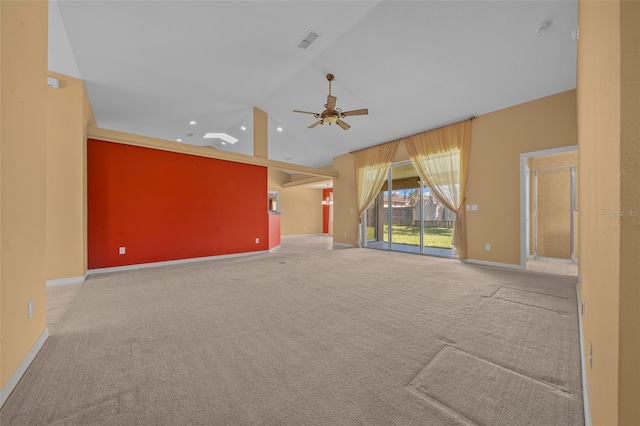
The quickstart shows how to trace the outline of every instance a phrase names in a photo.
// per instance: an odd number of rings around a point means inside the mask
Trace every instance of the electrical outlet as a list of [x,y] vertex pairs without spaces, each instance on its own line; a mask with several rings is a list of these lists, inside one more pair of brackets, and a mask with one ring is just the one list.
[[126,252],[126,247],[119,247],[119,253],[120,255],[124,255]]
[[585,309],[586,301],[582,301],[581,306],[581,314],[584,318],[585,313]]
[[28,319],[32,317],[33,315],[33,299],[29,299],[28,302],[28,308],[27,317]]
[[491,249],[491,244],[487,243],[485,246],[485,250],[488,251],[492,250]]
[[344,236],[345,237],[347,237],[347,233],[345,231]]
[[257,236],[255,239],[255,243],[258,244],[259,244],[260,240]]

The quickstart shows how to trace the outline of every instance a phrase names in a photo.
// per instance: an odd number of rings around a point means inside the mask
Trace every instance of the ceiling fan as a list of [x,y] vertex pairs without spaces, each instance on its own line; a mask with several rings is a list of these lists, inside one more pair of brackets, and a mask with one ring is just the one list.
[[343,129],[346,130],[352,127],[341,119],[348,116],[364,115],[368,115],[368,109],[361,109],[343,112],[340,108],[336,108],[335,106],[337,98],[331,95],[331,83],[334,79],[334,74],[327,74],[326,78],[329,82],[329,93],[327,98],[327,102],[324,106],[325,110],[319,113],[297,110],[292,111],[298,113],[310,114],[319,119],[320,120],[310,125],[308,128],[312,128],[318,125],[326,123],[330,125],[335,123]]

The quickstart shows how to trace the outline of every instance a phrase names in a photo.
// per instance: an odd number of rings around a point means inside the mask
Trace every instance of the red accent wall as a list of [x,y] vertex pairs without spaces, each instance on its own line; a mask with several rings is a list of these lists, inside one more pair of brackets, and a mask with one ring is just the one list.
[[[329,217],[330,213],[329,209],[329,205],[322,205],[323,211],[323,233],[328,234],[329,232]],[[327,196],[328,198],[333,191],[332,187],[327,189],[323,189],[323,200],[326,200]]]
[[269,249],[279,246],[281,243],[281,218],[279,214],[269,214]]
[[[267,210],[267,167],[258,166],[95,140],[88,140],[87,152],[88,218],[88,268],[90,269],[266,250],[269,244],[269,220]],[[126,247],[125,255],[119,255],[119,247]]]

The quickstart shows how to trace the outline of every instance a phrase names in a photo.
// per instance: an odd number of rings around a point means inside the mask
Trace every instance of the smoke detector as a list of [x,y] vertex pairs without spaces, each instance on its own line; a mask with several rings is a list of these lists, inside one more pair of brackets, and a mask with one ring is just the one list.
[[551,24],[552,23],[548,21],[544,21],[538,26],[537,33],[540,34],[541,34],[547,31],[549,28]]

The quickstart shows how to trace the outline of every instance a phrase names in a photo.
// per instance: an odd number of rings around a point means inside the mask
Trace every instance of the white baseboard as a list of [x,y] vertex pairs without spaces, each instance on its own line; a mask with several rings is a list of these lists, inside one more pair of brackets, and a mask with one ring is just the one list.
[[53,286],[72,284],[81,283],[85,281],[87,276],[87,272],[83,276],[55,279],[47,280],[46,282],[46,287]]
[[[579,262],[576,260],[574,260],[562,258],[556,258],[552,257],[538,256],[537,259],[546,260],[550,260],[556,262],[563,263],[576,264]],[[530,260],[534,260],[537,258],[530,258],[532,259],[527,259]]]
[[327,237],[331,236],[330,234],[318,233],[315,233],[311,234],[299,234],[293,235],[281,236],[281,239],[285,239],[292,238],[301,237],[320,236],[327,236]]
[[280,249],[281,248],[281,244],[278,245],[274,247],[269,249],[269,252],[272,253]]
[[579,282],[576,286],[576,291],[579,326],[579,336],[580,354],[581,364],[582,380],[583,400],[584,416],[585,426],[591,426],[590,405],[589,401],[588,388],[584,350],[585,349],[583,335],[582,318],[580,306],[581,306],[581,298],[579,286]]
[[345,243],[338,243],[334,242],[333,245],[333,247],[342,248],[354,248],[358,246],[356,245]]
[[87,271],[87,276],[89,275],[113,272],[150,268],[160,266],[176,265],[181,264],[228,258],[243,257],[269,253],[269,250],[259,250],[261,251],[246,252],[233,254],[212,256],[166,261],[155,262],[140,264],[129,265],[112,267],[92,269]]
[[16,370],[9,379],[5,386],[0,391],[0,409],[2,407],[36,356],[49,336],[49,332],[46,328],[33,345],[25,357]]
[[486,261],[471,259],[463,259],[462,262],[481,265],[499,267],[503,268],[518,269],[522,269],[522,266],[518,264],[513,264],[494,262]]

